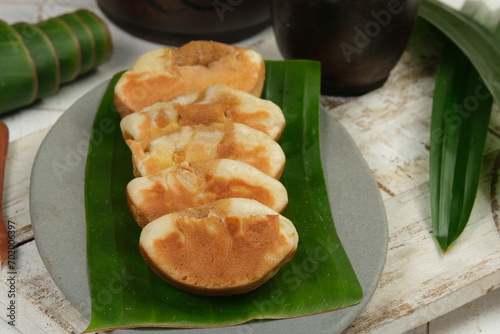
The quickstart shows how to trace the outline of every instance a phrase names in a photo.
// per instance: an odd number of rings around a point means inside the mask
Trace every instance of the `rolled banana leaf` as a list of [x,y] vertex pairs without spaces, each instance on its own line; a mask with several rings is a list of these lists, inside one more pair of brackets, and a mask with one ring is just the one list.
[[37,98],[41,98],[55,93],[60,88],[60,78],[59,61],[55,50],[52,43],[43,31],[34,25],[24,22],[19,22],[12,25],[13,28],[21,35],[25,45],[26,45],[35,64],[38,81],[38,91]]
[[86,23],[77,15],[73,13],[67,13],[59,16],[60,19],[67,23],[76,35],[80,45],[81,49],[82,62],[81,67],[80,74],[85,73],[95,68],[96,60],[96,50],[94,38],[92,32]]
[[60,79],[61,83],[67,83],[74,80],[80,73],[82,64],[81,48],[77,37],[69,25],[59,18],[51,18],[36,24],[49,38],[54,46],[55,49],[58,56],[60,67]]
[[28,49],[25,45],[22,38],[19,33],[5,22],[0,20],[0,113],[7,112],[32,103],[37,98],[38,86],[37,74],[34,61],[31,57]]
[[81,18],[87,25],[90,29],[94,38],[96,51],[96,61],[95,66],[98,66],[107,61],[111,56],[113,48],[111,36],[109,29],[105,22],[93,13],[87,10],[82,9],[77,11],[73,13]]

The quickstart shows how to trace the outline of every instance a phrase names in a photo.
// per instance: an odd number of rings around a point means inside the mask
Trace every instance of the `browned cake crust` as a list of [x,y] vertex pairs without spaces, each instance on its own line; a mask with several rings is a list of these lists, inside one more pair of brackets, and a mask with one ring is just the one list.
[[204,206],[177,212],[164,216],[148,224],[142,231],[140,241],[140,249],[144,258],[153,271],[170,284],[184,291],[199,295],[210,296],[220,296],[246,293],[258,287],[270,278],[287,262],[294,256],[298,242],[298,236],[294,226],[289,220],[258,202],[246,199],[223,199]]
[[161,171],[153,175],[134,179],[127,185],[127,197],[130,210],[138,224],[143,227],[153,220],[169,213],[206,204],[224,198],[244,198],[256,200],[279,213],[288,205],[288,197],[285,187],[277,180],[249,165],[239,161],[226,159],[216,159],[180,164]]
[[261,55],[252,50],[216,42],[204,41],[193,41],[177,49],[166,47],[150,51],[140,56],[130,69],[123,74],[115,86],[114,101],[122,120],[120,124],[123,136],[132,153],[135,179],[127,185],[127,199],[131,213],[142,228],[139,244],[140,253],[152,270],[162,279],[181,290],[201,296],[222,296],[246,293],[255,289],[267,281],[294,256],[298,245],[298,234],[292,222],[279,213],[288,205],[288,197],[285,187],[278,180],[285,166],[285,154],[277,141],[285,127],[285,118],[280,108],[272,102],[260,99],[265,77],[265,65]]
[[130,140],[126,141],[132,152],[132,158],[135,170],[135,176],[142,176],[151,175],[161,170],[178,164],[182,162],[189,162],[214,159],[231,159],[244,162],[275,178],[279,178],[285,165],[286,157],[280,145],[265,134],[242,124],[234,123],[215,123],[208,125],[183,126],[176,131],[160,137],[151,142],[145,149],[138,140]]
[[114,101],[118,111],[122,117],[133,112],[137,112],[159,101],[168,101],[175,97],[185,93],[199,91],[215,84],[222,84],[259,96],[262,91],[265,75],[265,65],[260,54],[252,50],[221,43],[209,41],[192,41],[176,49],[165,47],[148,52],[139,57],[130,69],[122,75],[115,87]]
[[153,140],[186,125],[192,125],[233,122],[243,124],[267,134],[275,141],[279,138],[285,126],[285,119],[281,108],[269,100],[262,99],[240,90],[234,89],[224,85],[213,85],[202,91],[184,94],[166,102],[159,102],[145,108],[138,112],[127,115],[120,122],[121,130],[125,139],[140,140],[145,147]]

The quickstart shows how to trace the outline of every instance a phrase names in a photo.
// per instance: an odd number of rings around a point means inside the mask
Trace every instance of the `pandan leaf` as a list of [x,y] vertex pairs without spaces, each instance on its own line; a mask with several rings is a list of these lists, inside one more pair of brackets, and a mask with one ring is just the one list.
[[420,6],[419,15],[438,29],[452,41],[467,57],[476,69],[497,103],[500,102],[500,86],[497,79],[500,78],[500,45],[498,36],[468,16],[436,0],[422,0]]
[[19,33],[5,22],[0,20],[0,113],[10,111],[27,105],[31,103],[36,99],[38,90],[36,68],[33,60]]
[[432,217],[434,232],[434,236],[443,252],[449,249],[463,231],[469,219],[476,196],[477,191],[484,148],[493,101],[491,94],[475,69],[465,55],[450,42],[445,49],[437,77],[432,111],[431,134],[430,172]]
[[500,101],[500,90],[496,82],[500,69],[500,55],[499,38],[494,34],[498,20],[492,25],[492,18],[480,3],[466,2],[462,13],[430,0],[424,0],[421,9],[421,16],[440,29],[443,34],[449,37],[444,50],[436,80],[432,111],[430,158],[431,214],[435,239],[443,252],[447,251],[463,232],[469,220],[477,192],[487,132],[494,98]]

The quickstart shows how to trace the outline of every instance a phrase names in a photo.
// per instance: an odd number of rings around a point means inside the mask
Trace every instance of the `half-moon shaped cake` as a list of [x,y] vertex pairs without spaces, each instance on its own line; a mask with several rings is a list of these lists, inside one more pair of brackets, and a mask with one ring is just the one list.
[[144,259],[155,273],[167,282],[182,290],[196,295],[215,296],[241,294],[251,291],[267,281],[286,263],[294,256],[298,243],[298,234],[291,221],[256,201],[238,198],[220,200],[200,207],[175,212],[161,217],[148,224],[141,232],[139,246]]
[[131,150],[134,169],[134,173],[136,177],[154,174],[163,169],[185,162],[215,159],[232,159],[244,162],[275,178],[279,178],[283,170],[286,158],[281,146],[264,133],[239,123],[214,123],[207,125],[182,126],[177,130],[154,140],[145,148],[139,140],[126,140]]
[[224,159],[191,162],[191,163],[184,162],[180,164],[163,170],[153,175],[133,179],[127,186],[127,197],[130,210],[136,221],[141,227],[158,218],[169,213],[206,204],[223,198],[244,198],[256,200],[277,212],[282,212],[288,203],[287,191],[281,182],[271,177],[252,166],[236,160]]
[[176,130],[181,126],[191,125],[232,122],[241,123],[267,134],[273,139],[277,141],[285,126],[285,120],[282,110],[271,101],[262,99],[240,90],[233,89],[224,85],[214,85],[202,91],[182,95],[167,102],[158,102],[138,112],[127,115],[120,122],[121,130],[125,139],[140,140],[145,145],[160,136]]
[[199,91],[215,84],[223,84],[259,96],[262,91],[265,74],[265,65],[262,57],[258,52],[248,49],[212,41],[192,41],[177,49],[166,47],[157,49],[144,53],[135,62],[121,77],[115,87],[114,101],[118,112],[123,117],[131,113],[139,111],[157,102],[170,100],[175,97],[186,93]]

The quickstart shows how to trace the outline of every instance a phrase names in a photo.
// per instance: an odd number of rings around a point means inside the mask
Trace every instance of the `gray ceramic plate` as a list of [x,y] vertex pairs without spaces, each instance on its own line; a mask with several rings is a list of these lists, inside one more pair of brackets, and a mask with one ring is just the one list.
[[[90,317],[91,301],[86,258],[86,228],[84,202],[84,174],[89,136],[95,114],[108,83],[104,82],[77,101],[55,124],[42,144],[36,157],[31,178],[30,201],[31,218],[37,247],[46,267],[60,290],[86,318]],[[363,157],[349,135],[339,122],[325,111],[320,112],[322,161],[333,214],[338,233],[363,288],[364,296],[359,304],[343,309],[316,315],[280,320],[254,321],[242,325],[209,329],[171,329],[177,333],[272,333],[276,334],[311,333],[340,333],[350,325],[362,311],[372,296],[378,284],[385,263],[388,239],[387,221],[379,190]],[[112,333],[139,333],[143,330],[119,330]],[[151,329],[147,333],[166,333],[169,329]]]

